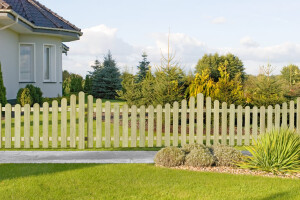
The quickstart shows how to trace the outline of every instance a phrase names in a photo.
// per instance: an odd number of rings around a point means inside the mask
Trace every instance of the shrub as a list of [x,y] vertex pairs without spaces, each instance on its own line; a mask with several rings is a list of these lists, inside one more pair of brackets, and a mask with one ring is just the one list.
[[19,89],[18,93],[17,94],[17,103],[23,106],[26,104],[30,104],[30,106],[31,106],[36,103],[42,105],[43,101],[42,93],[41,89],[32,85],[28,85],[24,88]]
[[3,106],[4,105],[7,103],[6,94],[6,89],[3,82],[3,79],[1,67],[1,62],[0,65],[0,102]]
[[30,90],[27,88],[26,88],[22,90],[21,94],[20,101],[19,103],[23,106],[27,105],[25,104],[33,105],[33,101],[32,97],[30,93]]
[[157,165],[168,167],[173,167],[182,165],[184,163],[185,153],[180,149],[176,147],[168,147],[159,151],[156,155],[154,160]]
[[185,161],[185,165],[195,167],[207,167],[211,166],[215,163],[215,159],[210,150],[208,149],[210,148],[198,148],[200,149],[195,149],[191,150],[191,151],[186,157]]
[[236,166],[236,163],[241,161],[243,156],[241,152],[232,147],[227,146],[223,145],[217,145],[213,147],[213,152],[216,159],[216,165],[219,166],[232,166],[230,167]]
[[247,150],[253,155],[245,158],[244,162],[242,162],[238,165],[242,168],[244,168],[260,170],[277,174],[278,173],[300,172],[300,136],[293,131],[289,129],[277,129],[261,135],[252,147],[247,147]]
[[192,150],[199,149],[209,149],[209,147],[204,146],[206,145],[198,144],[187,144],[182,147],[182,151],[183,151],[187,154],[191,152]]

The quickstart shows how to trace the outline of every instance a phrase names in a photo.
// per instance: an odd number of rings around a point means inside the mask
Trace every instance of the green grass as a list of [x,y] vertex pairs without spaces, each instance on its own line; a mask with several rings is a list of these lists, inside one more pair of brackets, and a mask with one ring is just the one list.
[[276,199],[299,199],[300,193],[300,181],[291,179],[270,178],[240,175],[235,175],[186,171],[157,168],[152,165],[139,164],[106,165],[84,164],[42,164],[38,165],[22,164],[16,165],[10,164],[0,165],[0,199],[29,199],[33,200],[38,199],[109,199],[171,199],[203,199],[207,200],[216,199],[232,200],[237,199],[261,200]]

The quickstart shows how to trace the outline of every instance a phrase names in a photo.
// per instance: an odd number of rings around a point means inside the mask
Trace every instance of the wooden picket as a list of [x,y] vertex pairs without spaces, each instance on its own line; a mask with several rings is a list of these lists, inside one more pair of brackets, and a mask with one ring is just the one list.
[[80,149],[93,148],[109,148],[148,147],[179,146],[196,143],[200,144],[213,145],[220,144],[234,146],[251,145],[262,134],[272,129],[289,128],[300,133],[300,97],[296,103],[293,101],[279,105],[264,107],[246,107],[230,105],[225,102],[213,101],[209,96],[204,101],[204,95],[200,94],[187,100],[170,104],[144,107],[143,105],[138,108],[133,104],[130,109],[127,104],[122,105],[106,101],[104,107],[101,99],[95,99],[90,94],[87,98],[87,105],[85,101],[86,95],[81,91],[77,104],[75,95],[71,95],[69,105],[67,99],[63,98],[61,102],[53,101],[50,107],[47,102],[42,105],[34,104],[32,108],[27,104],[23,108],[19,105],[12,106],[8,103],[3,108],[0,104],[0,118],[4,112],[4,131],[0,125],[0,148],[10,149],[31,148],[76,148]]

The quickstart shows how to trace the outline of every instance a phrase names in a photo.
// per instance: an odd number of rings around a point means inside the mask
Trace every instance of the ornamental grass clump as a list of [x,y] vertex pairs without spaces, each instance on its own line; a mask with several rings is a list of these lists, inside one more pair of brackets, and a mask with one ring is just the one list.
[[174,167],[182,165],[184,162],[185,157],[185,153],[180,149],[176,147],[166,147],[168,148],[161,149],[156,155],[154,160],[156,164],[157,165],[167,167]]
[[271,172],[275,174],[284,173],[300,173],[300,135],[289,129],[276,129],[261,135],[252,147],[247,147],[247,150],[253,155],[251,156],[245,157],[243,162],[239,163],[239,166],[242,168],[252,169],[265,171],[267,172]]
[[242,158],[243,156],[241,152],[232,147],[218,144],[219,145],[217,145],[213,147],[213,152],[216,159],[216,166],[222,166],[235,167],[238,162],[242,161]]
[[209,149],[209,147],[204,146],[206,145],[200,144],[186,144],[182,147],[182,151],[183,151],[187,154],[189,154],[192,150],[199,149]]
[[191,152],[186,156],[185,163],[186,166],[197,167],[208,167],[212,166],[215,162],[215,158],[214,157],[209,149],[210,148],[198,148],[200,149],[195,149],[191,150]]

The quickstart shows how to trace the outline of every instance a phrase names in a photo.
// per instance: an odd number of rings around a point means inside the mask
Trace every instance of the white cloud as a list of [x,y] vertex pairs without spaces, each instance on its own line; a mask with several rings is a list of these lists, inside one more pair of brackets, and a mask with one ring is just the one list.
[[216,17],[218,18],[214,18],[211,22],[214,24],[222,24],[226,23],[226,18],[224,17]]
[[248,36],[243,38],[240,40],[240,42],[243,46],[251,48],[252,47],[258,47],[259,45],[258,43],[254,41],[251,37]]
[[[110,49],[121,70],[129,69],[132,73],[136,71],[136,67],[141,59],[141,53],[146,50],[152,65],[160,64],[161,52],[166,55],[168,43],[168,34],[157,33],[152,34],[153,44],[149,46],[135,46],[127,42],[117,35],[118,29],[108,27],[104,25],[94,27],[83,30],[84,34],[80,41],[69,43],[70,51],[68,56],[64,58],[63,64],[64,68],[74,73],[78,73],[84,75],[91,69],[90,67],[93,63],[95,59],[103,60],[103,57]],[[253,41],[250,37],[245,37],[240,40],[241,46],[233,48],[231,47],[210,47],[196,38],[187,35],[182,33],[172,33],[170,37],[170,44],[173,53],[176,53],[176,59],[186,71],[193,70],[199,59],[206,53],[213,53],[217,52],[221,54],[232,53],[240,58],[244,62],[247,73],[256,74],[258,73],[259,66],[264,65],[269,61],[272,65],[277,67],[277,74],[283,66],[292,63],[300,65],[300,44],[290,43],[285,43],[269,46],[259,46],[257,42]]]

